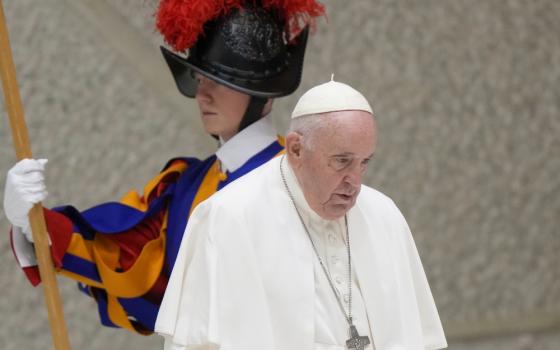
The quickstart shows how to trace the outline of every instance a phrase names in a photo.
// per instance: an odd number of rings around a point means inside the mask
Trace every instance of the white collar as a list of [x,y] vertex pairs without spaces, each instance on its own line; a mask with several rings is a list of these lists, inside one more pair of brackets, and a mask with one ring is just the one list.
[[247,127],[227,141],[221,145],[216,154],[222,165],[222,171],[227,171],[231,172],[235,171],[245,164],[249,159],[269,145],[277,140],[277,136],[276,131],[269,117],[266,116]]
[[334,224],[339,224],[341,218],[334,220],[327,220],[318,215],[309,205],[305,197],[298,180],[294,172],[285,155],[283,155],[283,160],[281,166],[286,178],[286,182],[293,197],[298,210],[310,225],[317,227],[324,227],[331,226]]

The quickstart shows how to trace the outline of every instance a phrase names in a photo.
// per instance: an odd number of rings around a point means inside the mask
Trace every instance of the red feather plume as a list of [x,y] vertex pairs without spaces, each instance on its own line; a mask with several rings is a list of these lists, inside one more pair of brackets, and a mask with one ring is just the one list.
[[317,1],[313,0],[263,0],[262,3],[265,8],[278,8],[286,19],[286,31],[289,39],[295,37],[306,25],[310,25],[313,29],[315,25],[315,17],[326,15],[324,5]]
[[[255,2],[255,0],[161,0],[156,13],[156,27],[163,36],[165,41],[177,52],[183,52],[192,46],[203,33],[205,23],[220,17],[226,14],[233,9],[242,7],[248,1]],[[286,20],[286,32],[289,38],[294,37],[306,24],[314,25],[314,17],[325,15],[324,5],[315,0],[260,0],[264,8],[278,8]]]

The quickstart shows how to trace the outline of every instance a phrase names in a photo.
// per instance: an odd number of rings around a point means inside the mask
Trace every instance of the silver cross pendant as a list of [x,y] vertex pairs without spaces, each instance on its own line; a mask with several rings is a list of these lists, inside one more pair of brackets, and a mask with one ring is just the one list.
[[350,334],[350,339],[346,340],[346,345],[347,349],[352,350],[364,350],[370,343],[368,336],[360,336],[356,328],[352,323],[349,330]]

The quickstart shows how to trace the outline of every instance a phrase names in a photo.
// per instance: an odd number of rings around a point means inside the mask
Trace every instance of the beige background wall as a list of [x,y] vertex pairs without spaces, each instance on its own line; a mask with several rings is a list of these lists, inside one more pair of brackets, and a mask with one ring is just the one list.
[[[277,101],[273,118],[282,132],[286,126],[288,113],[301,93],[310,86],[328,80],[333,71],[337,80],[351,84],[368,96],[377,115],[381,131],[379,148],[366,182],[393,197],[406,216],[413,231],[452,349],[532,349],[552,350],[560,347],[560,102],[560,2],[553,0],[488,0],[412,1],[328,0],[328,21],[320,20],[309,45],[302,86],[293,96]],[[115,199],[130,188],[139,188],[173,155],[209,155],[215,147],[211,139],[202,134],[195,104],[179,95],[159,55],[160,37],[152,30],[153,1],[124,0],[8,0],[4,3],[34,154],[49,159],[47,174],[48,206],[71,203],[83,209],[100,202]],[[5,232],[0,241],[0,348],[5,349],[43,349],[51,347],[41,290],[30,288],[12,258],[7,235],[8,225],[2,212],[0,216],[0,231]],[[159,337],[141,337],[99,326],[94,303],[78,293],[73,283],[59,278],[73,349],[159,349]],[[15,159],[4,111],[0,123],[0,182]]]

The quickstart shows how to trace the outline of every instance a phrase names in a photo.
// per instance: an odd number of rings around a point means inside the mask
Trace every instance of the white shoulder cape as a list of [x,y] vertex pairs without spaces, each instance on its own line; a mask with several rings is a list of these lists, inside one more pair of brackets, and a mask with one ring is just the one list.
[[[279,172],[279,158],[276,158],[230,185],[197,207],[191,217],[157,319],[155,331],[166,338],[166,349],[277,350],[314,350],[314,293],[313,250],[282,184]],[[370,322],[374,345],[377,350],[398,350],[439,349],[447,346],[439,316],[418,254],[406,221],[390,199],[374,189],[363,186],[356,204],[348,213],[352,256]]]

